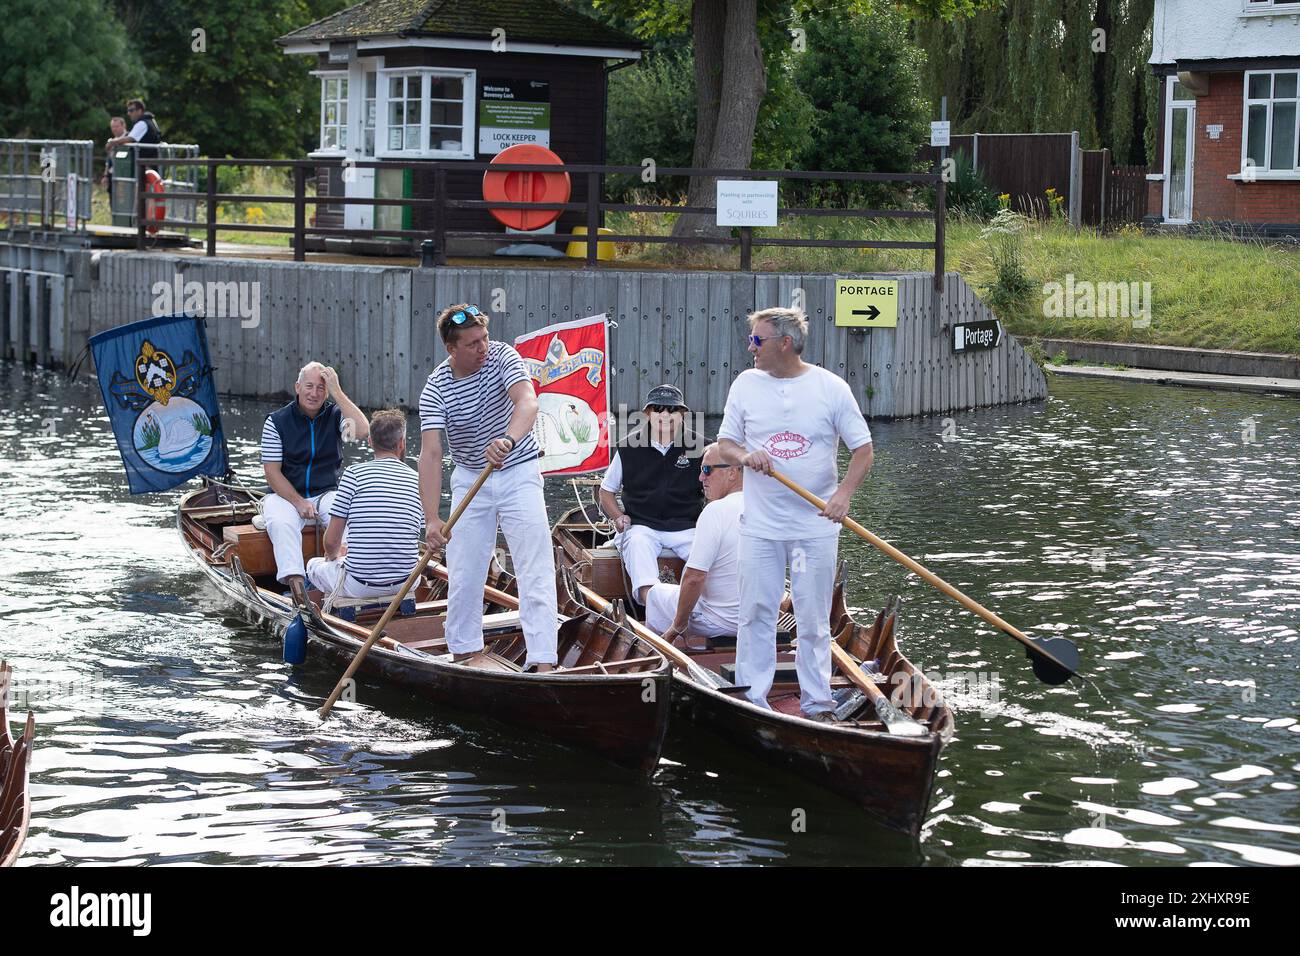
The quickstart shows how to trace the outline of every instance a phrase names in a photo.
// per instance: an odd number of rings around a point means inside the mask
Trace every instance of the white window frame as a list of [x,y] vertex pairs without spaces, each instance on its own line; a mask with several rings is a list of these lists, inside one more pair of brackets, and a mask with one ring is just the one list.
[[1268,13],[1300,13],[1300,0],[1261,0],[1243,0],[1243,11],[1249,13],[1255,12]]
[[[319,77],[321,81],[320,104],[318,126],[318,148],[307,155],[311,157],[326,157],[343,156],[347,154],[347,145],[328,147],[323,145],[326,126],[325,117],[327,80],[342,80],[348,84],[348,94],[336,101],[343,106],[350,119],[351,113],[349,100],[351,92],[350,72],[345,68],[336,70],[313,70],[311,75]],[[348,121],[346,120],[337,126],[343,133],[346,141],[348,130]]]
[[[1161,214],[1167,222],[1174,224],[1190,224],[1193,216],[1193,199],[1195,160],[1196,149],[1195,144],[1197,122],[1196,118],[1197,110],[1195,97],[1189,94],[1187,98],[1175,99],[1174,94],[1178,79],[1175,73],[1167,77],[1164,129],[1164,161],[1163,170],[1165,181]],[[1172,185],[1172,131],[1174,106],[1175,102],[1183,105],[1179,108],[1186,108],[1186,104],[1190,104],[1187,135],[1192,157],[1188,165],[1186,187],[1186,219],[1169,219],[1169,190]]]
[[[1245,180],[1300,179],[1300,65],[1290,69],[1245,71],[1243,79],[1243,102],[1240,173],[1228,178]],[[1288,169],[1272,169],[1268,164],[1271,160],[1274,106],[1278,102],[1295,102],[1297,107],[1295,138],[1293,145],[1293,166]],[[1251,106],[1267,106],[1265,131],[1266,165],[1247,167],[1250,110]],[[1297,96],[1293,99],[1289,98],[1279,99],[1273,95],[1277,75],[1290,73],[1297,76]],[[1250,81],[1252,76],[1267,75],[1271,77],[1269,99],[1250,98]],[[1296,4],[1296,12],[1300,15],[1300,4]]]
[[[404,67],[378,70],[378,93],[376,133],[376,158],[381,159],[474,159],[477,154],[477,133],[476,118],[477,70],[427,67]],[[418,149],[391,150],[387,147],[390,78],[398,77],[421,76],[421,104],[420,143]],[[462,149],[458,151],[433,148],[430,141],[431,80],[434,76],[458,79],[462,82]]]

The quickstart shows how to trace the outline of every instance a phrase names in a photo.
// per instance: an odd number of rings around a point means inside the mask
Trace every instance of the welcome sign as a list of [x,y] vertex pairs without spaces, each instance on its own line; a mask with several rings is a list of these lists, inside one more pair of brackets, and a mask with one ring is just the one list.
[[496,155],[508,147],[523,143],[530,143],[546,147],[550,147],[550,127],[551,113],[549,81],[512,79],[484,79],[481,84],[478,115],[479,137],[479,153]]

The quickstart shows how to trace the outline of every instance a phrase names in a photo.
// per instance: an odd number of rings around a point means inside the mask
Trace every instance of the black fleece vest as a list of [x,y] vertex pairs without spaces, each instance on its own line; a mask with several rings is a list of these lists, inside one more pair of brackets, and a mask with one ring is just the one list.
[[623,470],[622,491],[624,509],[634,523],[667,532],[679,531],[694,527],[705,502],[700,476],[701,455],[688,456],[685,447],[674,445],[665,455],[651,445],[642,433],[634,437],[642,440],[633,443],[645,447],[632,447],[625,443],[617,446]]
[[314,418],[306,417],[296,399],[270,415],[280,437],[282,448],[281,472],[297,492],[305,497],[312,497],[333,489],[337,484],[342,458],[342,441],[340,433],[341,411],[335,403],[327,400]]

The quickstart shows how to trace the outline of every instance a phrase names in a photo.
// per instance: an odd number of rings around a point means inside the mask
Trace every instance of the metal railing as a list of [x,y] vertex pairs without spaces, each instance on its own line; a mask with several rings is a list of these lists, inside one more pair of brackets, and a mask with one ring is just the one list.
[[117,159],[110,195],[110,206],[114,223],[138,228],[139,201],[138,190],[147,169],[154,169],[162,179],[163,193],[173,196],[164,200],[167,223],[188,231],[198,227],[198,201],[184,196],[198,195],[202,187],[199,180],[201,169],[189,162],[199,157],[199,147],[194,144],[161,143],[155,144],[128,143],[115,148],[134,152],[130,165],[134,175],[117,175]]
[[68,230],[78,230],[91,218],[94,169],[94,143],[87,140],[0,139],[0,211],[8,225],[27,227],[36,224],[43,228],[54,228],[55,220],[61,218]]
[[[806,180],[854,183],[908,183],[935,188],[935,209],[815,208],[779,207],[779,216],[791,216],[929,220],[935,229],[933,241],[865,239],[771,238],[754,235],[754,226],[739,226],[737,236],[687,236],[599,233],[602,212],[714,215],[714,206],[680,206],[605,202],[602,197],[602,176],[613,174],[640,177],[643,167],[582,164],[546,165],[475,162],[209,159],[175,159],[174,164],[206,168],[207,191],[152,193],[169,204],[166,218],[146,218],[143,192],[138,193],[137,248],[147,248],[147,225],[188,225],[171,220],[170,201],[173,197],[202,202],[206,207],[206,255],[215,257],[217,237],[220,230],[291,235],[295,261],[304,261],[307,237],[407,238],[433,241],[437,263],[445,264],[448,234],[463,239],[502,239],[504,233],[448,230],[448,210],[531,209],[585,212],[586,233],[511,233],[512,238],[542,243],[585,242],[588,266],[597,266],[599,244],[612,242],[739,246],[741,270],[750,272],[754,247],[873,248],[933,250],[935,291],[943,291],[946,203],[945,183],[938,173],[872,173],[735,169],[659,168],[658,175],[759,180]],[[447,198],[447,172],[488,171],[566,172],[586,179],[586,200],[579,202],[511,202]],[[391,198],[307,196],[306,180],[320,168],[416,169],[433,173],[432,196]],[[350,229],[307,224],[307,205],[431,208],[434,221],[430,229]],[[217,193],[217,171],[221,166],[255,166],[290,169],[293,182],[292,196]],[[293,226],[219,222],[218,214],[221,202],[289,203],[295,212]],[[144,169],[137,170],[137,184],[142,190]]]

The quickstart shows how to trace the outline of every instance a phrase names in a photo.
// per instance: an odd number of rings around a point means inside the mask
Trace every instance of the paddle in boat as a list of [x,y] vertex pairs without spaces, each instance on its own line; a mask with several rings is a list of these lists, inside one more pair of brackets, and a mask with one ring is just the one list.
[[[441,581],[446,569],[432,564],[433,580],[421,579],[360,662],[360,674],[413,691],[439,705],[474,712],[545,735],[568,746],[593,753],[648,777],[657,766],[669,715],[671,668],[665,657],[650,644],[614,623],[581,610],[561,623],[558,638],[559,668],[543,674],[523,672],[526,647],[514,598],[485,588],[484,628],[486,668],[453,663],[443,632],[446,610]],[[249,491],[206,479],[203,487],[186,494],[178,508],[178,530],[193,559],[221,592],[279,630],[290,629],[298,610],[275,579],[274,555],[266,532],[253,525],[258,500]],[[304,621],[311,648],[342,664],[352,663],[389,607],[389,600],[370,598],[360,605],[324,607],[322,592],[310,591]],[[315,555],[316,535],[303,532],[304,555]]]
[[16,742],[11,736],[8,709],[8,697],[13,672],[7,662],[0,661],[0,868],[12,866],[20,855],[29,825],[31,810],[29,783],[29,767],[35,727],[34,716],[29,710],[23,732]]

